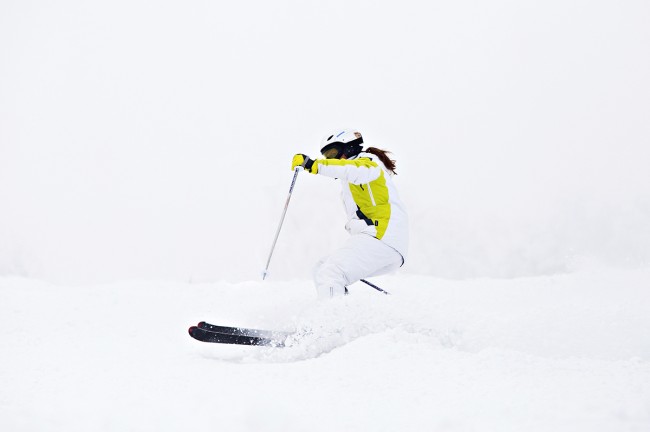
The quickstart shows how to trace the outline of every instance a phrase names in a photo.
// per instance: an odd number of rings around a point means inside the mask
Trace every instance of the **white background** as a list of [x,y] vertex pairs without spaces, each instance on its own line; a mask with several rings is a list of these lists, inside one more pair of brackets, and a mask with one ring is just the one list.
[[[297,151],[317,156],[321,138],[333,129],[350,126],[363,132],[367,144],[392,150],[399,166],[396,181],[412,217],[412,248],[405,272],[450,277],[539,275],[571,270],[585,261],[619,265],[647,264],[650,257],[650,82],[649,29],[650,9],[646,1],[405,2],[347,1],[281,1],[268,2],[148,1],[76,2],[4,1],[0,7],[0,273],[25,275],[66,283],[95,282],[137,278],[158,278],[201,281],[256,279],[264,265],[291,180],[290,159]],[[303,174],[298,183],[271,269],[274,279],[307,277],[314,262],[346,238],[336,182]]]
[[[650,4],[646,1],[339,1],[58,1],[0,0],[0,431],[237,431],[646,432],[650,429],[650,113]],[[360,283],[350,286],[350,296],[318,303],[308,275],[315,261],[345,241],[344,220],[337,181],[301,173],[266,282],[259,280],[291,182],[290,160],[295,152],[317,155],[321,138],[341,126],[359,129],[369,145],[392,150],[398,163],[395,181],[411,217],[411,249],[407,265],[396,274],[372,280],[393,294],[387,297]],[[299,332],[283,349],[202,344],[188,337],[186,329],[198,321]]]

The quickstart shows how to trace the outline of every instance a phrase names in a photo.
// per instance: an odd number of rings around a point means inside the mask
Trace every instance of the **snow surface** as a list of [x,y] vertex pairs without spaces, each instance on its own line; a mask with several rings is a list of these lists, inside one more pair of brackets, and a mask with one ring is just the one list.
[[[603,270],[569,275],[502,280],[490,279],[455,281],[419,276],[381,278],[378,282],[394,293],[388,297],[360,284],[351,287],[351,296],[329,302],[316,302],[308,282],[261,282],[196,284],[144,281],[80,287],[60,286],[18,278],[0,278],[0,338],[2,342],[2,367],[0,371],[0,427],[3,431],[178,430],[279,431],[398,431],[647,431],[650,427],[650,317],[649,270]],[[287,330],[309,329],[313,331],[287,348],[239,347],[203,344],[188,337],[186,327],[202,319],[222,323]]]
[[[650,2],[643,0],[494,0],[484,1],[366,0],[214,2],[205,0],[0,1],[0,431],[226,430],[231,431],[650,431],[650,262]],[[399,273],[372,281],[394,293],[386,297],[363,285],[351,287],[351,297],[318,304],[309,277],[313,264],[346,239],[337,182],[301,173],[265,283],[259,280],[290,184],[289,162],[295,152],[316,156],[322,136],[340,126],[360,129],[368,145],[393,150],[399,175],[394,179],[409,212],[413,235],[408,263]],[[311,331],[294,346],[284,349],[205,345],[190,339],[185,329],[200,320],[253,327]]]

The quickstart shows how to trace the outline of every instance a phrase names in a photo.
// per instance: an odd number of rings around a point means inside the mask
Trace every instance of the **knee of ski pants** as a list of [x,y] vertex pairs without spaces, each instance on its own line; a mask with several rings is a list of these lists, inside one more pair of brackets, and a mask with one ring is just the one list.
[[345,287],[349,284],[349,280],[344,269],[336,262],[337,260],[333,257],[329,257],[319,260],[313,270],[313,279],[317,292],[319,298],[336,296],[345,294]]

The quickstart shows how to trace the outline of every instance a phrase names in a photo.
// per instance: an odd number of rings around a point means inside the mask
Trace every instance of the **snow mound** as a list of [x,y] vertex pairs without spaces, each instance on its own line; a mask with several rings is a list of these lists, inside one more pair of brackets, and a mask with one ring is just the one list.
[[[484,279],[456,281],[425,277],[386,277],[374,281],[393,294],[387,297],[361,284],[350,286],[350,296],[320,303],[308,281],[193,284],[149,281],[135,281],[93,286],[54,286],[43,282],[16,278],[0,278],[0,337],[3,343],[0,395],[0,430],[74,431],[130,429],[168,431],[188,429],[314,431],[349,430],[412,430],[641,431],[650,428],[650,318],[648,285],[650,270],[602,270],[557,276],[502,280]],[[198,321],[299,332],[286,349],[206,344],[190,339],[185,329]]]

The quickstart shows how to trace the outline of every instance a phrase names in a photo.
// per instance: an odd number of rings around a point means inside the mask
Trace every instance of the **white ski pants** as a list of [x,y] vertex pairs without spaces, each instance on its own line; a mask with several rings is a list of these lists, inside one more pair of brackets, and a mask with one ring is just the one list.
[[329,256],[320,260],[314,268],[313,277],[319,298],[328,298],[345,294],[345,287],[354,283],[363,278],[389,273],[398,269],[403,263],[403,258],[397,251],[376,238],[366,234],[357,234],[351,236],[342,247],[334,252]]

